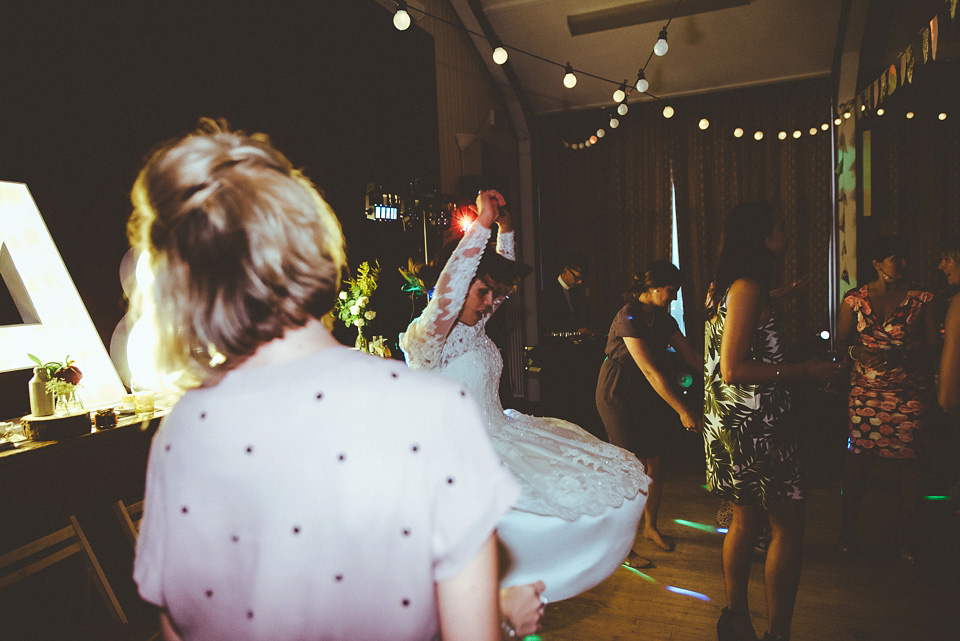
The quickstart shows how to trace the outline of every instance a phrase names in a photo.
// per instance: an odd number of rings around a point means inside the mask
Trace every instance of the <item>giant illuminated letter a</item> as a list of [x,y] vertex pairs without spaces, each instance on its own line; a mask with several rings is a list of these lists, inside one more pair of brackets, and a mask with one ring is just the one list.
[[0,181],[0,271],[24,324],[0,327],[0,371],[28,369],[34,366],[26,354],[31,353],[42,359],[59,361],[69,355],[82,371],[81,396],[87,407],[117,402],[125,390],[55,245],[26,184]]

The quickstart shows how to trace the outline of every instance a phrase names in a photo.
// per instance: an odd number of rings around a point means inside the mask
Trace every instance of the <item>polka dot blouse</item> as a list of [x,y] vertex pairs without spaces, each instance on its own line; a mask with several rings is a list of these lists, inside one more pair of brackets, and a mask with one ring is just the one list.
[[518,494],[516,483],[494,454],[473,399],[456,384],[426,373],[409,371],[402,363],[373,357],[334,347],[285,364],[231,372],[214,388],[188,391],[160,426],[151,448],[144,513],[133,575],[142,598],[167,610],[185,639],[374,639],[431,639],[438,627],[433,583],[455,576],[471,560]]

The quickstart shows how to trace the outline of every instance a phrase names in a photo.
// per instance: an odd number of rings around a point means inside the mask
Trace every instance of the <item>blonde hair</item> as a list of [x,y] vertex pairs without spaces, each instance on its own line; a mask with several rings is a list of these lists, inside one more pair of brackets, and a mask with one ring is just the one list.
[[231,131],[224,121],[202,119],[196,132],[158,146],[140,172],[130,193],[134,209],[128,222],[128,237],[135,250],[147,252],[155,278],[154,295],[159,335],[159,367],[169,372],[181,371],[193,383],[213,383],[252,354],[261,345],[283,335],[286,329],[300,327],[313,318],[321,319],[334,305],[345,263],[344,239],[338,219],[312,183],[263,135]]

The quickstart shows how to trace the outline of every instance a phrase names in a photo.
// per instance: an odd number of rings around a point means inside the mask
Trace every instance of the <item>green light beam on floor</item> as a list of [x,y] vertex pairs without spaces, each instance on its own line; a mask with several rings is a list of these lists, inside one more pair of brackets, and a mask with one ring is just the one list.
[[636,574],[645,580],[652,583],[656,583],[656,580],[648,575],[624,563],[622,567]]
[[[721,532],[722,529],[711,526],[681,519],[674,519],[674,522],[680,525],[703,531],[707,532],[716,533]],[[726,532],[725,528],[722,532]]]

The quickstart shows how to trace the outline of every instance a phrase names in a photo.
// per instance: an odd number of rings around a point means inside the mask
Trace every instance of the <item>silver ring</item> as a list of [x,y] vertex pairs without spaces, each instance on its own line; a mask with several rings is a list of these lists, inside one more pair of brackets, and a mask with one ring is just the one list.
[[549,602],[548,598],[546,597],[542,594],[540,594],[539,597],[540,603],[541,601],[542,606],[546,606]]

